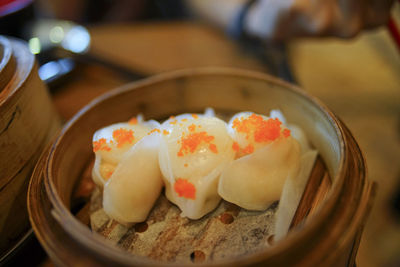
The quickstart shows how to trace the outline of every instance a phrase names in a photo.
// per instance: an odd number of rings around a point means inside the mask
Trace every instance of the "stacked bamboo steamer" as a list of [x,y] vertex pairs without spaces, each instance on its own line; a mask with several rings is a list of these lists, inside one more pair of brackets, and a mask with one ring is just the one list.
[[0,259],[4,257],[25,235],[30,229],[29,221],[26,206],[26,196],[30,175],[43,149],[61,125],[55,111],[45,85],[39,78],[37,64],[34,57],[30,52],[26,43],[20,40],[8,37],[0,36],[0,238]]

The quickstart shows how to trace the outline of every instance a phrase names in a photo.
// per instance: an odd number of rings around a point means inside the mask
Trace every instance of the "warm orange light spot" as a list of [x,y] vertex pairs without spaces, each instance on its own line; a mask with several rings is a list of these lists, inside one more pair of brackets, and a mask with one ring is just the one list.
[[198,115],[196,114],[191,114],[191,116],[195,119],[199,118],[198,117]]
[[179,142],[181,143],[181,147],[177,155],[181,157],[182,156],[184,156],[184,153],[194,153],[198,146],[203,142],[209,144],[214,140],[214,136],[209,136],[204,130],[203,132],[191,133],[190,134],[186,136],[182,136],[182,137]]
[[185,198],[194,200],[196,197],[196,187],[186,179],[178,178],[175,183],[174,185],[174,189],[176,193],[177,193],[179,197],[183,197]]
[[185,122],[189,119],[185,118],[184,118],[180,121]]
[[286,136],[286,138],[290,136],[291,135],[291,131],[288,129],[284,129],[282,133],[285,138]]
[[236,118],[233,122],[233,127],[237,132],[246,134],[246,139],[249,139],[249,137],[253,137],[255,142],[260,142],[258,143],[264,142],[273,141],[279,137],[281,132],[281,123],[278,118],[272,119],[273,118],[265,119],[261,115],[253,114],[246,118]]
[[110,151],[111,149],[112,148],[108,146],[107,141],[105,138],[101,138],[98,140],[93,142],[93,152],[96,152],[100,150],[106,151]]
[[185,162],[184,167],[188,167],[188,164],[186,163]]
[[136,125],[138,123],[138,119],[135,117],[131,118],[128,122],[128,124],[132,125]]
[[209,148],[213,153],[217,154],[218,153],[217,146],[215,144],[211,144],[210,143]]
[[148,131],[148,135],[152,135],[151,134],[156,132],[160,133],[160,129],[156,128],[152,129],[149,133]]
[[173,125],[177,123],[177,120],[174,120],[170,121],[170,124]]
[[239,152],[240,148],[239,144],[236,142],[234,142],[232,146],[232,149],[237,152]]
[[113,137],[114,139],[117,143],[117,147],[120,148],[126,144],[130,144],[134,141],[134,137],[133,132],[134,131],[123,128],[119,128],[121,129],[114,130],[113,133]]
[[165,130],[163,130],[163,135],[168,135],[169,133],[169,131]]
[[194,132],[196,127],[196,125],[194,124],[190,124],[192,125],[188,126],[189,131]]

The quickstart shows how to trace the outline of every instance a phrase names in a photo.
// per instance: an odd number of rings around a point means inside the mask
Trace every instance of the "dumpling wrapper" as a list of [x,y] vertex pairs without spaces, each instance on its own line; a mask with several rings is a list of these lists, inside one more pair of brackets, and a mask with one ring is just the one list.
[[[291,135],[299,142],[301,149],[300,170],[298,176],[293,179],[291,178],[286,180],[281,195],[277,212],[275,216],[276,218],[274,232],[274,240],[279,241],[287,235],[290,226],[299,204],[317,157],[318,152],[312,148],[305,133],[299,126],[292,124],[288,124],[288,127],[291,131]],[[275,118],[279,118],[286,125],[286,120],[282,113],[278,110],[271,110],[270,117]]]
[[279,110],[273,110],[270,117],[268,117],[250,112],[241,112],[234,115],[228,123],[228,130],[235,143],[238,158],[229,164],[227,168],[222,172],[219,183],[218,192],[222,198],[243,208],[251,210],[266,210],[274,201],[279,200],[285,180],[289,177],[296,176],[298,172],[300,163],[300,147],[297,141],[292,137],[290,132],[283,123],[287,121]]
[[[201,115],[196,115],[184,114],[172,119],[165,121],[162,125],[162,132],[167,131],[168,134],[162,134],[159,158],[160,166],[163,176],[166,189],[166,196],[169,200],[177,205],[182,211],[181,215],[192,219],[196,219],[200,218],[215,208],[221,199],[217,191],[218,179],[222,170],[226,164],[233,160],[234,154],[232,147],[233,142],[227,131],[226,123],[218,118]],[[188,147],[182,150],[184,141],[192,145],[193,151]],[[196,144],[195,140],[202,140]]]
[[289,228],[305,188],[313,167],[317,156],[317,151],[309,149],[308,151],[304,153],[301,157],[301,165],[300,170],[298,176],[294,177],[290,177],[285,181],[279,203],[278,209],[275,215],[276,218],[274,230],[274,240],[278,241],[287,235]]
[[257,150],[251,154],[242,157],[231,162],[222,173],[219,181],[218,192],[222,198],[243,208],[250,210],[257,210],[259,211],[267,209],[274,201],[279,200],[285,180],[289,178],[293,178],[297,176],[300,165],[300,147],[296,140],[291,137],[281,138]]
[[[96,131],[93,137],[93,141],[95,154],[95,162],[92,171],[92,176],[93,180],[99,187],[103,187],[106,181],[108,180],[118,164],[122,159],[127,151],[150,131],[155,128],[160,126],[159,122],[152,120],[144,122],[142,116],[139,116],[132,122],[117,123],[103,128]],[[126,135],[118,142],[114,136],[114,131],[119,131],[123,129],[119,136],[122,134]],[[128,134],[133,136],[128,136]]]
[[121,223],[129,224],[146,220],[149,213],[160,194],[163,184],[161,173],[158,162],[158,155],[160,140],[160,134],[155,132],[144,137],[138,142],[130,148],[116,168],[109,180],[104,184],[103,199],[103,207],[105,212],[111,217]]

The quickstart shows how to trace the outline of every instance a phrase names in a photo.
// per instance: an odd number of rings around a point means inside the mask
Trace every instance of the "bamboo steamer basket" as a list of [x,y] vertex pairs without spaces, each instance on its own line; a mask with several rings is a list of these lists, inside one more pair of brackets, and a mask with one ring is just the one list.
[[0,255],[0,259],[29,231],[30,227],[26,205],[26,197],[29,180],[34,167],[42,151],[60,126],[59,119],[54,109],[46,87],[43,82],[39,79],[37,65],[25,42],[12,38],[0,37],[0,156]]
[[102,266],[150,266],[167,264],[128,254],[110,244],[101,236],[92,232],[70,212],[74,191],[93,156],[91,144],[92,136],[97,129],[116,122],[125,121],[139,113],[143,113],[145,118],[162,119],[172,115],[188,112],[201,112],[207,107],[214,107],[216,111],[231,112],[249,110],[259,113],[265,113],[270,109],[280,109],[290,122],[294,122],[302,128],[317,149],[326,167],[316,171],[319,175],[310,177],[292,222],[292,228],[287,237],[269,248],[250,255],[206,264],[212,266],[353,266],[362,230],[370,209],[375,187],[366,177],[366,168],[363,156],[356,142],[347,128],[332,112],[316,99],[307,94],[299,88],[264,74],[241,70],[220,68],[204,68],[206,69],[183,70],[156,76],[118,88],[92,101],[67,123],[56,140],[42,156],[33,174],[28,195],[28,207],[33,228],[38,238],[54,262],[59,265],[88,264]]

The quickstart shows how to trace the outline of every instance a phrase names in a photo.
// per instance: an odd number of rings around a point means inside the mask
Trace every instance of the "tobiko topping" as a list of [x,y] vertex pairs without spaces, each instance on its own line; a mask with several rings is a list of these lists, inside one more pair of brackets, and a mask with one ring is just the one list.
[[107,178],[107,179],[111,177],[113,173],[113,171],[110,171],[106,173],[105,178]]
[[[253,137],[254,141],[259,143],[273,141],[279,137],[281,133],[281,126],[282,122],[277,118],[273,118],[265,119],[261,116],[256,114],[252,114],[247,118],[237,118],[233,121],[233,125],[232,127],[236,129],[238,133],[246,133],[246,139]],[[282,134],[286,137],[290,136],[290,130],[284,129]],[[247,150],[251,150],[250,148]]]
[[289,137],[291,133],[292,132],[288,129],[284,129],[282,133],[284,137]]
[[135,117],[131,118],[128,122],[128,124],[133,125],[139,124],[138,123],[138,119]]
[[177,193],[179,197],[183,197],[189,199],[196,199],[196,190],[195,186],[186,179],[181,178],[177,178],[174,184],[174,189],[176,193]]
[[93,142],[93,152],[96,152],[100,150],[107,151],[111,151],[111,147],[109,145],[108,147],[107,140],[105,138],[101,138],[98,140]]
[[134,142],[134,137],[133,133],[135,133],[131,130],[128,130],[124,128],[119,128],[121,129],[114,130],[112,134],[114,139],[117,143],[117,147],[120,148],[124,146],[126,144],[132,144],[133,140]]
[[241,151],[240,150],[240,147],[238,143],[237,142],[233,142],[232,147],[233,150],[237,152]]
[[182,136],[182,138],[177,143],[181,143],[181,147],[177,154],[180,157],[184,156],[184,154],[190,153],[194,153],[198,146],[203,142],[209,144],[209,148],[213,153],[218,153],[217,148],[214,144],[210,144],[214,139],[214,136],[207,135],[207,134],[204,130],[203,132],[191,133],[185,137],[186,136]]
[[242,150],[243,153],[246,154],[250,154],[254,152],[254,146],[250,144],[248,145],[243,149]]
[[160,133],[161,132],[160,129],[156,128],[155,128],[149,132],[148,135],[149,135],[156,132]]
[[196,127],[196,125],[192,124],[188,126],[188,130],[192,132],[194,132]]

